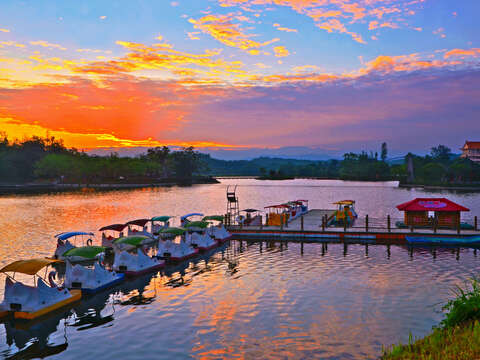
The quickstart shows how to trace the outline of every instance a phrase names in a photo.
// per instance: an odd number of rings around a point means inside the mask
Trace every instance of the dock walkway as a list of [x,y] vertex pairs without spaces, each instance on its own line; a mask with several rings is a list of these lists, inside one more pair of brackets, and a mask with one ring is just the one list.
[[435,233],[433,229],[418,228],[416,229],[402,229],[395,227],[393,220],[389,230],[386,223],[380,227],[378,223],[373,224],[367,229],[364,219],[358,219],[353,227],[326,227],[324,231],[322,229],[322,217],[326,215],[329,219],[333,214],[335,210],[323,209],[313,209],[303,216],[303,230],[301,217],[296,218],[283,227],[277,226],[240,226],[238,225],[228,226],[228,230],[238,239],[251,239],[266,240],[275,239],[315,241],[330,240],[363,240],[372,241],[378,243],[398,243],[402,244],[406,242],[405,236],[425,236],[465,238],[476,236],[480,236],[480,231],[470,230],[461,230],[459,234],[456,230],[438,229]]

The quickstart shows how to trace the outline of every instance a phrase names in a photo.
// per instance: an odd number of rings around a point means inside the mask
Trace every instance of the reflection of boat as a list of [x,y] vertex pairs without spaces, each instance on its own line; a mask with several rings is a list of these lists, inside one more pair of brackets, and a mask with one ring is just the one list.
[[125,273],[126,276],[137,276],[151,272],[159,269],[164,267],[165,262],[155,257],[149,257],[140,246],[139,248],[138,246],[136,254],[132,254],[126,251],[116,251],[113,266],[113,270],[118,272]]
[[125,275],[120,273],[109,271],[102,266],[100,259],[94,264],[93,268],[79,265],[73,265],[68,261],[67,261],[64,286],[70,289],[81,289],[83,293],[94,293],[110,287],[123,281]]
[[128,225],[122,224],[113,224],[111,225],[105,226],[99,229],[99,231],[102,231],[102,246],[109,248],[113,248],[113,243],[115,240],[120,238],[124,236],[123,230]]
[[334,215],[328,224],[328,226],[352,226],[358,216],[354,209],[355,201],[351,200],[344,200],[333,203],[336,205],[339,205]]
[[77,327],[79,331],[93,328],[104,325],[113,321],[114,320],[113,313],[107,315],[103,315],[102,312],[109,302],[112,292],[110,289],[96,293],[95,296],[91,296],[81,299],[83,300],[73,307],[75,314],[74,323],[68,325],[70,326]]
[[[65,252],[78,247],[76,246],[77,236],[81,237],[83,245],[85,245],[84,236],[94,236],[94,234],[90,232],[80,232],[74,231],[76,232],[66,232],[55,235],[55,237],[57,240],[57,246],[54,254],[54,258],[63,260]],[[88,246],[92,245],[92,239],[90,238],[86,240],[87,247]],[[70,241],[73,237],[73,243]]]
[[427,236],[406,236],[405,238],[408,243],[413,244],[420,244],[443,245],[452,245],[467,246],[480,245],[480,236],[462,237],[463,238],[449,237]]
[[193,222],[188,222],[185,226],[187,232],[185,235],[185,241],[201,251],[207,251],[219,245],[211,236],[206,233],[206,229],[209,224],[205,221],[195,221]]
[[67,349],[68,343],[65,336],[65,342],[57,345],[50,344],[49,338],[51,334],[57,331],[60,321],[68,316],[68,313],[62,312],[46,318],[41,321],[34,321],[26,323],[21,323],[10,321],[4,324],[6,332],[6,342],[9,346],[13,344],[20,350],[10,356],[5,359],[29,359],[44,358],[61,353]]
[[[163,229],[160,233],[162,235],[169,235],[165,241],[160,240],[158,247],[157,256],[163,259],[173,261],[182,261],[192,257],[196,255],[200,250],[195,248],[185,241],[184,236],[186,230],[182,228],[172,227]],[[180,237],[180,242],[176,243],[170,238]]]
[[[203,221],[211,222],[215,222],[218,224],[213,224],[208,227],[207,232],[210,236],[214,238],[217,242],[221,243],[231,239],[232,236],[231,233],[226,230],[223,223],[224,217],[220,215],[213,215],[209,216],[204,216]],[[261,223],[261,216],[260,221]]]
[[[81,297],[81,290],[75,290],[59,289],[53,279],[56,273],[54,270],[49,275],[50,286],[46,284],[45,280],[36,274],[42,269],[59,260],[47,259],[33,259],[16,261],[0,269],[1,272],[7,275],[5,286],[4,300],[0,306],[3,310],[13,312],[15,318],[26,319],[33,319],[51,312],[80,299]],[[14,275],[18,273],[33,276],[33,286],[23,284],[23,283],[14,279]],[[12,277],[7,273],[13,273]]]

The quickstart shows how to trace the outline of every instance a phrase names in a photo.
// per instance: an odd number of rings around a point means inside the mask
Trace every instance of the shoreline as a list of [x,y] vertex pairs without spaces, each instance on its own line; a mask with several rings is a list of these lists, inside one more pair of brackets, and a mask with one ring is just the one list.
[[35,194],[39,194],[63,192],[67,192],[71,191],[76,192],[106,191],[121,190],[162,187],[181,186],[187,186],[205,184],[214,184],[220,182],[214,178],[201,178],[199,179],[192,179],[191,184],[184,184],[179,181],[148,183],[111,183],[89,184],[56,184],[52,183],[40,184],[0,184],[0,196],[5,195]]

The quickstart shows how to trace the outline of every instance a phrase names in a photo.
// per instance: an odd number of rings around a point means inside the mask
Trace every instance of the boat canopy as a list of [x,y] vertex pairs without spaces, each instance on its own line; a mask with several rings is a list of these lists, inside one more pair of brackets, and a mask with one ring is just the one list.
[[160,233],[167,234],[171,234],[176,236],[181,235],[182,235],[187,231],[183,228],[179,227],[171,227],[160,230]]
[[195,222],[190,222],[185,225],[185,228],[201,228],[203,229],[209,226],[208,222],[204,221],[193,221]]
[[75,256],[82,257],[88,259],[94,259],[98,254],[103,252],[105,251],[105,247],[99,246],[86,246],[82,247],[79,247],[73,248],[67,251],[62,255],[65,257],[71,257]]
[[142,242],[149,237],[145,236],[136,235],[134,236],[128,236],[120,238],[114,241],[115,244],[128,244],[133,246],[137,246],[142,245]]
[[152,221],[166,222],[170,220],[173,217],[171,216],[155,216],[157,217],[152,217],[151,220]]
[[295,200],[298,202],[307,202],[307,204],[309,200],[301,199]]
[[90,232],[66,232],[55,235],[54,236],[60,240],[65,240],[75,236],[84,235],[94,236],[94,233]]
[[335,202],[332,204],[339,205],[350,206],[356,203],[355,202],[354,200],[342,200],[340,201]]
[[40,270],[45,267],[51,265],[52,263],[63,262],[60,260],[54,259],[40,258],[35,259],[25,260],[20,260],[10,263],[12,264],[7,265],[0,270],[1,273],[11,272],[20,273],[30,275],[34,275]]
[[133,220],[126,223],[125,225],[134,225],[138,226],[143,227],[149,222],[152,221],[149,219],[136,219],[138,220]]
[[223,222],[224,218],[223,216],[219,215],[209,215],[211,216],[206,216],[201,220],[204,221],[216,221]]
[[115,231],[120,232],[128,225],[125,224],[114,224],[110,225],[100,228],[99,231],[104,231],[111,230]]
[[244,212],[251,213],[255,212],[259,212],[261,210],[254,209],[252,208],[248,208],[248,209],[241,210]]
[[204,214],[200,213],[192,213],[185,215],[181,217],[181,220],[184,220],[190,217],[195,216],[204,216]]

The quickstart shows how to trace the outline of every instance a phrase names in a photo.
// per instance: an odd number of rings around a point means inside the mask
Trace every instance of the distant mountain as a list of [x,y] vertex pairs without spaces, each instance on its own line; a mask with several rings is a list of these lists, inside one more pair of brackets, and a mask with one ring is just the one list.
[[[261,157],[265,157],[285,159],[312,160],[310,161],[326,160],[334,158],[339,160],[342,156],[344,152],[327,150],[317,147],[306,147],[299,146],[295,147],[267,148],[236,148],[232,149],[216,148],[205,148],[199,147],[195,149],[201,153],[207,154],[214,158],[222,160],[250,160]],[[110,148],[92,149],[87,153],[99,155],[107,155],[113,152],[117,152],[122,156],[135,156],[146,152],[148,148],[144,147],[136,147],[134,148]],[[170,146],[170,150],[176,150],[180,147]]]

